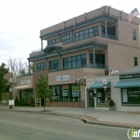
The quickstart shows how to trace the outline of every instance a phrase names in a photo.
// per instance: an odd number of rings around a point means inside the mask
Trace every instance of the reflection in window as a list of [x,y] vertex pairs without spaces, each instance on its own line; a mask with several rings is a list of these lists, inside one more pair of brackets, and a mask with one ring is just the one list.
[[55,44],[59,42],[58,38],[54,39],[48,41],[48,45],[50,45]]
[[122,97],[123,99],[122,98],[123,104],[140,104],[140,88],[128,88],[126,89],[122,89]]
[[36,65],[36,69],[39,70],[44,70],[45,68],[45,62],[40,62],[42,63],[37,63]]
[[63,68],[65,69],[69,69],[81,67],[85,67],[86,65],[86,54],[82,54],[80,55],[73,56],[71,57],[63,58]]
[[72,35],[70,34],[65,34],[67,35],[63,35],[61,38],[61,41],[67,43],[71,43],[72,41]]
[[49,69],[58,69],[59,65],[58,67],[59,63],[58,65],[58,59],[54,60],[49,61]]
[[80,87],[74,84],[71,84],[67,85],[61,85],[51,86],[51,87],[53,94],[52,98],[51,99],[52,102],[79,102],[80,100]]
[[98,26],[97,26],[84,30],[80,31],[76,33],[75,34],[75,41],[78,41],[89,38],[96,36],[100,35],[99,34],[99,31]]

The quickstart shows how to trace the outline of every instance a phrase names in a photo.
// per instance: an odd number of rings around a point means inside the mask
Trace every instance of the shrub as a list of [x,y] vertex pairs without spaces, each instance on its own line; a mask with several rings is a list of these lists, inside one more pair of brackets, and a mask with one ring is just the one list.
[[19,101],[16,95],[15,102],[15,106],[18,106],[19,105]]
[[115,106],[115,102],[111,99],[110,98],[109,105],[110,107],[114,107]]

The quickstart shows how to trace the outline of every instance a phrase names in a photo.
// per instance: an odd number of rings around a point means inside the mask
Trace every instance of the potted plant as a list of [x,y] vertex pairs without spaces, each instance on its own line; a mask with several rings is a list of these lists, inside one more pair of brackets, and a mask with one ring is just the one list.
[[112,111],[116,110],[115,109],[115,102],[111,99],[110,98],[109,105],[109,109]]

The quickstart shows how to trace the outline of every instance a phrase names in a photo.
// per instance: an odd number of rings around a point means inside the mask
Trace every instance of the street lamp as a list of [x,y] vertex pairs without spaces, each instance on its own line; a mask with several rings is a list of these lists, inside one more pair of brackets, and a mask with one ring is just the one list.
[[[13,79],[11,77],[9,80],[10,87],[9,91],[10,95],[10,101],[12,98],[12,87]],[[10,109],[12,109],[12,105],[10,105]]]

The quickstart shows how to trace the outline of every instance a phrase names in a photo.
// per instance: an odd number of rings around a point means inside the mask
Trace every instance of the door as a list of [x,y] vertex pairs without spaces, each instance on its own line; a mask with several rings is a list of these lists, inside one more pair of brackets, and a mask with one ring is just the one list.
[[89,98],[89,107],[94,107],[94,92],[93,91],[89,91],[88,96],[89,96],[88,100]]

